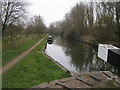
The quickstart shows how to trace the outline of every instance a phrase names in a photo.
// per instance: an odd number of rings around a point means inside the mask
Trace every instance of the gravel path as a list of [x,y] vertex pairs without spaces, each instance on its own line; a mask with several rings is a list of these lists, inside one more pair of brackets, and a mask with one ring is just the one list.
[[0,67],[0,74],[1,74],[5,73],[8,69],[15,65],[15,64],[21,60],[26,56],[37,46],[41,43],[41,41],[47,36],[45,36],[34,45],[30,48],[22,53],[14,59],[12,60],[2,67]]

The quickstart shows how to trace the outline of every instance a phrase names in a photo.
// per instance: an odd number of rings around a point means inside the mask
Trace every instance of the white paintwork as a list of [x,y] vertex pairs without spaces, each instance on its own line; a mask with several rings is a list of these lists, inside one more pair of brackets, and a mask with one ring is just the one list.
[[99,44],[98,49],[98,57],[102,59],[107,62],[108,54],[108,49],[120,49],[110,44]]

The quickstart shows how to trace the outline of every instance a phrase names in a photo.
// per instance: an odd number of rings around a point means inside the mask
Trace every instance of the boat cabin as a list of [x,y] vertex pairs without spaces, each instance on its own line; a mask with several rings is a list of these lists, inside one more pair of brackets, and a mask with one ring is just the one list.
[[98,51],[98,57],[105,61],[106,62],[107,62],[119,69],[120,69],[120,49],[119,48],[114,46],[110,44],[99,44]]
[[52,44],[52,36],[48,36],[48,41],[47,39],[48,44]]

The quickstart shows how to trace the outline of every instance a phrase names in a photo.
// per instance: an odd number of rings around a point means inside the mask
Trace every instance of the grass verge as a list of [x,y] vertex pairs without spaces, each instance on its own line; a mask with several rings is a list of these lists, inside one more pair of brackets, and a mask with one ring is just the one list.
[[23,52],[31,47],[41,39],[42,36],[43,38],[43,35],[38,36],[40,37],[35,38],[32,40],[28,41],[28,42],[13,49],[6,50],[2,52],[2,66],[3,66],[9,62],[9,61],[13,59],[19,55]]
[[44,39],[41,43],[40,45],[39,45],[27,56],[14,66],[5,73],[3,75],[3,79],[2,77],[3,82],[2,85],[3,83],[3,88],[29,88],[36,85],[47,82],[51,82],[50,81],[63,78],[68,77],[68,74],[66,73],[59,67],[48,58],[43,55],[42,51],[44,46],[46,42],[46,39]]

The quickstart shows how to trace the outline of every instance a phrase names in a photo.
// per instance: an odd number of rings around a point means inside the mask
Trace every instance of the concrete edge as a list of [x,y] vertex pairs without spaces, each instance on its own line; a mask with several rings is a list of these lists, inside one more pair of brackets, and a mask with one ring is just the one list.
[[72,77],[71,72],[58,62],[53,59],[53,58],[48,55],[43,51],[42,52],[43,54],[50,59],[51,59],[52,63],[53,62],[57,65],[64,71],[70,75],[71,78],[71,75]]
[[47,41],[46,43],[42,50],[43,55],[44,55],[50,59],[51,59],[51,61],[55,63],[57,65],[64,71],[69,74],[70,78],[72,75],[72,73],[62,65],[58,62],[56,61],[51,57],[45,53],[46,45],[47,47]]

